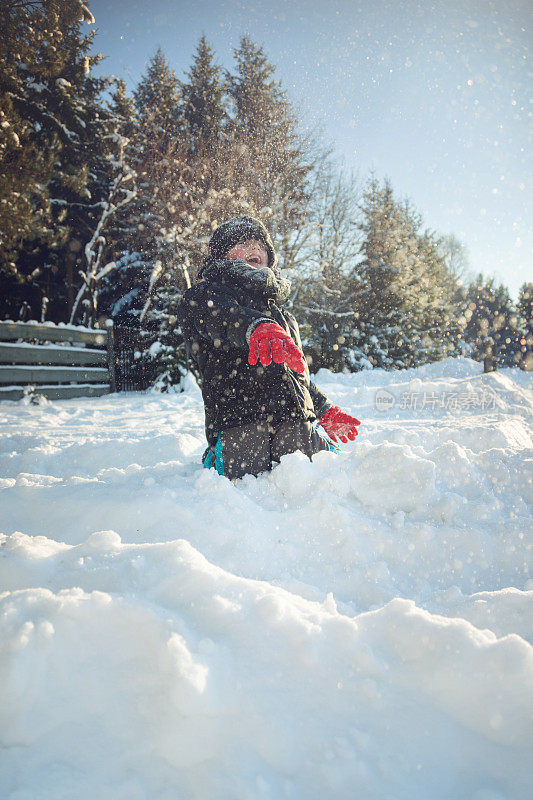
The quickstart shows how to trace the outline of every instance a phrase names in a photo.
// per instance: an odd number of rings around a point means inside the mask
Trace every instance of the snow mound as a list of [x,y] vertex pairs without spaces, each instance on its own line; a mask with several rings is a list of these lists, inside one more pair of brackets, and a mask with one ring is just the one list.
[[[199,465],[204,445],[201,397],[193,380],[182,395],[137,394],[54,402],[41,407],[9,402],[0,406],[0,484],[2,495],[0,550],[0,764],[3,796],[12,800],[81,798],[203,800],[397,798],[401,800],[527,800],[533,791],[529,754],[533,737],[533,584],[530,578],[532,513],[531,377],[510,369],[485,377],[469,359],[449,359],[416,370],[335,375],[322,370],[316,380],[332,400],[363,419],[359,438],[339,453],[319,453],[312,463],[299,453],[285,456],[273,472],[232,483]],[[383,405],[376,392],[392,395]]]
[[[0,658],[0,679],[6,701],[1,712],[4,747],[9,748],[15,775],[23,766],[27,783],[41,787],[42,797],[79,796],[80,775],[86,795],[114,796],[105,786],[119,785],[122,797],[135,786],[138,796],[162,797],[170,780],[185,797],[251,797],[255,785],[265,796],[332,797],[379,796],[382,785],[411,787],[411,796],[473,796],[457,790],[450,762],[466,774],[469,792],[502,780],[511,767],[507,785],[520,795],[527,785],[526,753],[533,734],[532,648],[516,634],[501,638],[464,620],[432,615],[408,600],[394,599],[380,609],[350,618],[339,613],[330,594],[323,603],[312,602],[264,582],[237,577],[213,565],[184,540],[161,544],[122,545],[116,533],[102,530],[77,547],[54,546],[48,539],[25,547],[50,588],[25,589],[4,595]],[[76,766],[62,776],[61,794],[57,790],[57,763]],[[60,589],[67,576],[84,587]]]

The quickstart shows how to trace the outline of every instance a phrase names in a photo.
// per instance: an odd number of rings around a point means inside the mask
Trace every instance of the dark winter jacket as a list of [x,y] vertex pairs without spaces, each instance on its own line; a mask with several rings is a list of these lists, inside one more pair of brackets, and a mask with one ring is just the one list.
[[199,282],[184,293],[178,311],[179,319],[189,354],[195,361],[202,377],[202,390],[205,408],[205,423],[208,445],[214,446],[219,431],[262,419],[275,422],[291,418],[313,420],[321,416],[332,404],[310,379],[308,368],[301,375],[293,371],[284,363],[251,366],[248,362],[250,336],[260,322],[276,322],[302,347],[297,323],[293,315],[282,307],[291,285],[270,268],[256,269],[241,260],[216,259],[208,258],[199,275]]

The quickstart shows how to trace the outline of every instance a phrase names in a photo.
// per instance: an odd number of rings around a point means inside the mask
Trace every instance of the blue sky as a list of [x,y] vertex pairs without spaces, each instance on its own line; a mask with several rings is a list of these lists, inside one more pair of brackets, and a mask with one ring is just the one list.
[[180,79],[189,68],[201,34],[205,33],[220,65],[232,69],[234,49],[245,32],[262,47],[277,70],[276,75],[306,125],[321,124],[326,141],[333,143],[338,159],[365,179],[372,168],[380,178],[388,175],[399,197],[409,196],[429,227],[440,233],[453,233],[466,245],[471,271],[493,275],[516,295],[522,282],[533,279],[532,170],[530,157],[532,122],[530,57],[532,6],[528,0],[507,0],[505,5],[490,0],[430,2],[411,0],[262,0],[153,0],[149,3],[136,0],[92,0],[89,5],[96,19],[95,49],[107,56],[98,71],[123,77],[132,89],[159,44]]

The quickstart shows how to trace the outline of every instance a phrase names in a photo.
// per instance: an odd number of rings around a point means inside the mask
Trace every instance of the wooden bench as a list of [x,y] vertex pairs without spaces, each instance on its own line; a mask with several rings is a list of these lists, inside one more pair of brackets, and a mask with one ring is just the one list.
[[65,399],[84,396],[98,396],[115,391],[113,336],[112,322],[106,329],[96,330],[73,326],[33,322],[25,323],[6,321],[0,323],[0,400],[17,400],[28,394],[43,395],[50,399]]

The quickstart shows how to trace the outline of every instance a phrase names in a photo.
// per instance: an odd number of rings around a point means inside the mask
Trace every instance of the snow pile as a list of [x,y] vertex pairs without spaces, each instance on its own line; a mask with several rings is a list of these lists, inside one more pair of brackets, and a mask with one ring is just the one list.
[[315,379],[334,401],[363,420],[360,436],[339,455],[319,453],[312,464],[300,454],[287,455],[272,473],[232,483],[198,464],[204,446],[201,396],[192,382],[183,395],[121,395],[32,405],[5,403],[0,406],[1,541],[0,716],[0,768],[5,798],[124,798],[214,800],[365,798],[525,800],[533,791],[530,753],[533,739],[533,584],[529,578],[532,519],[531,441],[532,377],[513,369],[483,376],[474,361],[452,359],[416,370],[335,375],[323,370]]

